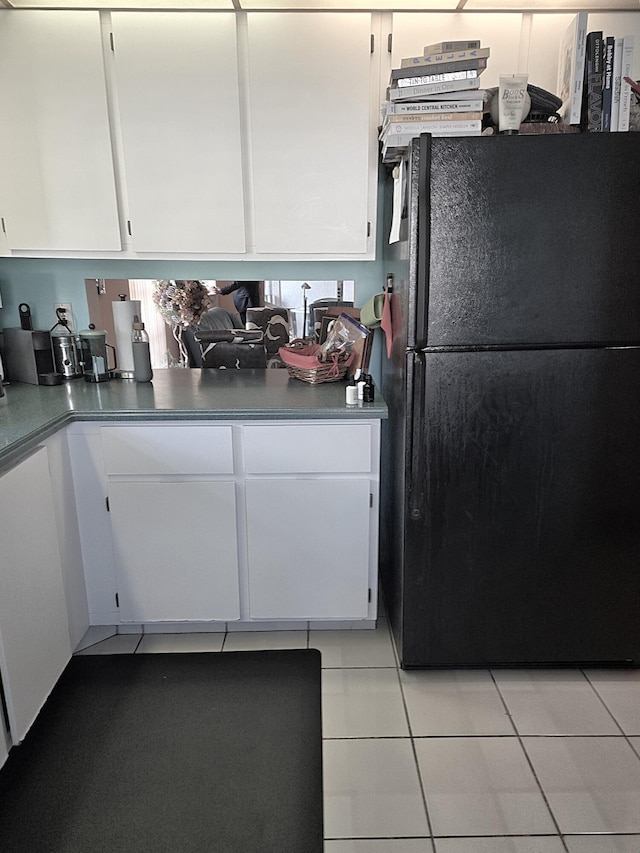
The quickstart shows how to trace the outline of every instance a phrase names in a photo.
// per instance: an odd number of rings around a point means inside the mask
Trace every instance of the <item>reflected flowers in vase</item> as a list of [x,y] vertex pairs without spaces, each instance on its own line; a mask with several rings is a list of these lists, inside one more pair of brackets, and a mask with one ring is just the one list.
[[203,313],[210,307],[211,298],[207,288],[198,280],[157,280],[154,287],[153,300],[165,322],[171,326],[173,335],[178,345],[180,353],[180,366],[188,367],[188,352],[183,339],[183,332],[184,328],[198,323]]

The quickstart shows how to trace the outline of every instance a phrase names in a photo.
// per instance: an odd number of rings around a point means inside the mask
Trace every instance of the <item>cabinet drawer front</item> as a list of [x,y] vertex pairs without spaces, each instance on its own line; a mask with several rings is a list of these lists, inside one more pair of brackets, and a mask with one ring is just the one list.
[[245,426],[244,431],[245,468],[248,474],[297,473],[319,473],[328,472],[351,473],[368,473],[371,469],[371,428],[369,424],[302,424],[298,425],[267,425]]
[[233,459],[232,430],[230,426],[210,426],[140,427],[106,427],[101,430],[106,474],[168,475],[175,474],[233,474]]

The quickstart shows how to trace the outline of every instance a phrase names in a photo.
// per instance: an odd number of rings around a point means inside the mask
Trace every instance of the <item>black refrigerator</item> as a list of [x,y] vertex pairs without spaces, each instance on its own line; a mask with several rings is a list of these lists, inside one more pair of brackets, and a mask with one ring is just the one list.
[[638,134],[557,134],[442,139],[423,135],[408,148],[405,185],[394,203],[402,239],[387,247],[387,272],[394,278],[391,302],[393,341],[390,359],[383,356],[382,385],[390,416],[384,427],[380,558],[381,578],[402,667],[614,665],[640,664],[640,145]]

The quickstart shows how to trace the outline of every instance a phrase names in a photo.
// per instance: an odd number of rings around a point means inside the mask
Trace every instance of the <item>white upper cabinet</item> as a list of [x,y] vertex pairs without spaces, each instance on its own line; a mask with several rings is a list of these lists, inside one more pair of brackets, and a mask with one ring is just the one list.
[[522,14],[516,13],[495,14],[435,13],[393,13],[392,67],[399,67],[402,58],[421,55],[425,45],[453,39],[480,39],[482,46],[491,48],[491,52],[486,68],[481,77],[481,86],[485,88],[498,87],[500,74],[513,74],[527,69],[520,67],[520,45],[522,25]]
[[[311,253],[340,256],[373,252],[375,228],[376,115],[371,112],[371,64],[371,14],[365,13],[251,13],[247,14],[249,75],[249,140],[252,169],[253,224],[255,231],[255,252],[278,255]],[[371,221],[371,238],[367,239],[367,223]]]
[[244,213],[236,25],[234,13],[112,13],[118,113],[121,127],[126,189],[131,225],[132,247],[135,252],[211,253],[241,253],[245,251]]
[[117,251],[121,249],[99,17],[97,12],[26,11],[0,10],[0,102],[4,119],[0,136],[0,202],[8,248],[14,250]]

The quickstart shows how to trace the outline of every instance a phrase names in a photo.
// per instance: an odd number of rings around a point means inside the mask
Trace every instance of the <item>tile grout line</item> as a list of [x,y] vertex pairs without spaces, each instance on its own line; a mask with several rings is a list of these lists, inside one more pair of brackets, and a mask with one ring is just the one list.
[[[410,743],[419,783],[420,790],[424,809],[433,853],[437,853],[436,843],[434,837],[433,827],[423,780],[418,759],[415,741],[413,734],[405,695],[401,678],[401,671],[400,660],[390,619],[387,619],[387,626],[396,664],[395,668],[408,730]],[[385,605],[385,609],[388,614],[388,610]]]
[[602,696],[601,696],[596,687],[591,681],[586,671],[582,670],[581,671],[587,682],[613,721],[620,731],[622,735],[636,756],[640,759],[640,750],[632,743],[630,738],[634,735],[629,735],[625,732],[613,713],[610,709]]
[[489,673],[497,691],[506,713],[509,718],[514,729],[515,735],[519,743],[528,765],[534,778],[557,832],[558,836],[565,851],[569,852],[569,850],[555,815],[550,805],[549,801],[523,742],[522,737],[520,733],[506,701],[495,678],[493,671],[489,668]]

